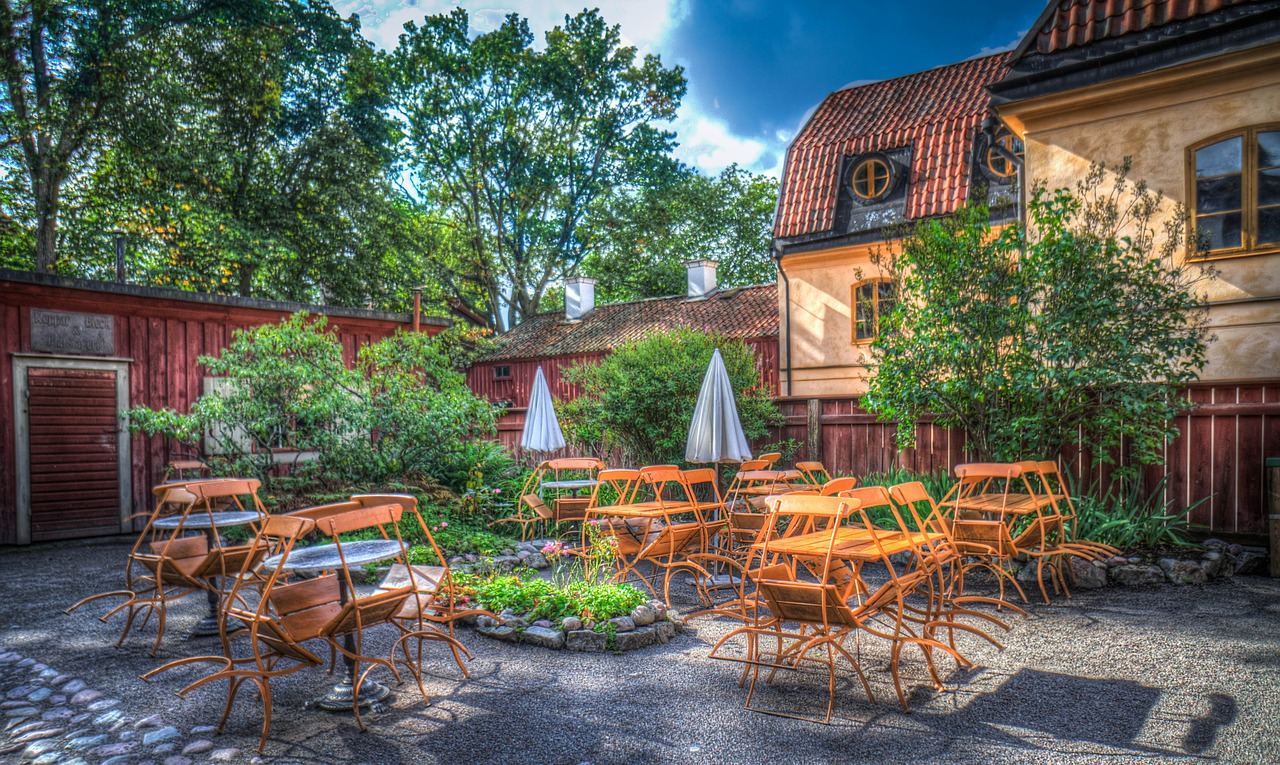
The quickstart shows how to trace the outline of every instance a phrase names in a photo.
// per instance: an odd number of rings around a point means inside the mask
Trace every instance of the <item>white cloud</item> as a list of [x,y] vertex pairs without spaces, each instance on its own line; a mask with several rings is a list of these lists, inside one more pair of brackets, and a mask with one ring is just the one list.
[[715,174],[734,163],[747,169],[776,176],[781,171],[777,160],[781,152],[781,142],[777,145],[757,139],[734,135],[723,120],[704,115],[686,105],[670,126],[676,131],[679,144],[674,153],[677,158],[707,174]]

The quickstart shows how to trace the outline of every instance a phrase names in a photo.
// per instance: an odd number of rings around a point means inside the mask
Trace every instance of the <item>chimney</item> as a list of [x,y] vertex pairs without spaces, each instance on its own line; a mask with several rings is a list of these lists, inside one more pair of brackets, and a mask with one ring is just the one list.
[[686,262],[687,272],[687,298],[692,299],[703,298],[716,290],[717,286],[716,272],[718,261],[711,259],[694,259]]
[[577,321],[592,311],[595,306],[595,285],[597,280],[592,277],[569,277],[565,281],[565,305],[566,321]]

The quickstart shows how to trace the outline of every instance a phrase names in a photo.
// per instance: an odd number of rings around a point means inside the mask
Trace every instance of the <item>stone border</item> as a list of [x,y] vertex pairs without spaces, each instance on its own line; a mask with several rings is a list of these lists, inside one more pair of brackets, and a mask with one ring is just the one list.
[[480,635],[508,642],[528,644],[550,649],[597,653],[612,652],[619,653],[668,642],[685,629],[679,614],[657,599],[639,606],[629,615],[616,617],[600,624],[583,622],[575,617],[566,618],[558,628],[548,620],[538,620],[530,623],[520,615],[505,611],[495,617],[481,615],[468,620]]
[[[1072,586],[1081,589],[1096,589],[1108,586],[1122,586],[1126,587],[1171,584],[1180,586],[1204,584],[1209,581],[1265,572],[1267,568],[1268,552],[1266,548],[1229,544],[1219,539],[1208,539],[1200,545],[1201,551],[1188,546],[1187,553],[1199,552],[1199,559],[1164,557],[1153,560],[1139,556],[1117,556],[1104,561],[1088,561],[1074,556],[1069,559],[1074,581]],[[1015,575],[1020,583],[1035,583],[1036,568],[1035,564],[1026,564]]]

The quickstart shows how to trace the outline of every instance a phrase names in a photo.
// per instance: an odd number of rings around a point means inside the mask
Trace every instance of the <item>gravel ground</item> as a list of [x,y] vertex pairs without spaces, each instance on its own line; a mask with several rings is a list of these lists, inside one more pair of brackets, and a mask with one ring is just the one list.
[[[1248,763],[1280,762],[1280,581],[1243,576],[1197,588],[1105,589],[1030,608],[1028,618],[1012,614],[1003,652],[971,638],[961,646],[978,668],[949,675],[947,693],[935,693],[914,657],[905,673],[914,712],[903,715],[896,702],[882,645],[864,640],[861,658],[877,700],[870,703],[857,680],[842,679],[831,726],[743,711],[745,692],[737,687],[738,665],[707,659],[708,647],[732,624],[704,620],[671,643],[620,656],[559,652],[495,642],[464,628],[459,637],[474,653],[470,679],[464,681],[442,647],[428,648],[426,685],[434,704],[425,708],[415,688],[403,686],[388,711],[366,717],[370,731],[361,734],[351,717],[303,707],[323,690],[327,679],[318,669],[304,671],[274,682],[275,717],[264,760],[275,763],[534,763],[1053,762],[1163,762],[1201,760]],[[110,765],[170,759],[169,765],[210,760],[212,754],[249,763],[259,734],[260,706],[251,692],[242,693],[224,735],[200,732],[219,715],[225,686],[207,688],[184,701],[171,694],[198,671],[175,671],[147,685],[138,675],[173,658],[216,651],[216,639],[185,644],[180,637],[202,614],[202,598],[192,597],[173,608],[168,634],[156,659],[147,656],[152,628],[133,634],[121,649],[112,648],[122,622],[100,623],[105,604],[64,617],[60,610],[86,595],[118,585],[128,545],[51,545],[0,551],[0,658],[0,698],[39,673],[15,666],[13,656],[29,657],[104,694],[131,722],[157,714],[181,733],[170,755],[142,744],[140,728],[128,753]],[[825,709],[825,676],[787,673],[757,694],[757,705],[818,715]],[[107,757],[55,750],[39,762],[103,762]],[[206,738],[214,748],[181,759],[181,749]],[[22,750],[0,754],[0,762],[21,762]],[[15,736],[0,731],[0,753]]]

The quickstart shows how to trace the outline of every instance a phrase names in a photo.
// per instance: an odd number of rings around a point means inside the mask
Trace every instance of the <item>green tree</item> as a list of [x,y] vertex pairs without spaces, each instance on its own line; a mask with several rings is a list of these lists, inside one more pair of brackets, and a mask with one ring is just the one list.
[[175,28],[158,37],[149,55],[153,63],[126,97],[129,111],[137,116],[120,125],[114,140],[94,159],[92,172],[70,189],[65,241],[76,273],[105,276],[93,266],[110,262],[98,253],[110,252],[109,231],[118,228],[127,231],[131,279],[195,290],[352,305],[381,304],[384,296],[408,293],[404,285],[384,281],[404,273],[393,264],[400,253],[415,251],[414,211],[400,202],[389,175],[396,133],[383,112],[385,91],[376,56],[354,20],[341,20],[325,1],[287,3],[259,23]]
[[635,464],[683,463],[688,432],[701,384],[715,349],[720,349],[734,391],[742,427],[749,440],[766,436],[771,426],[779,424],[782,418],[769,390],[761,383],[755,355],[743,341],[692,329],[683,328],[623,344],[598,363],[582,363],[565,371],[565,379],[581,387],[582,395],[557,405],[573,441],[602,451],[620,447]]
[[583,273],[600,279],[601,298],[609,302],[683,293],[686,283],[685,261],[697,258],[713,258],[719,261],[717,280],[723,288],[773,282],[777,273],[769,256],[774,208],[777,202],[778,180],[733,166],[710,178],[682,165],[649,179],[645,185],[603,198],[588,223],[585,237],[591,249],[582,266]]
[[1029,195],[1026,226],[1012,225],[995,232],[983,207],[967,207],[947,219],[923,222],[881,265],[896,279],[900,296],[893,311],[881,319],[880,336],[871,349],[876,368],[865,403],[884,420],[897,421],[899,446],[913,446],[915,424],[925,415],[935,415],[941,425],[965,429],[976,458],[1004,460],[1051,457],[1082,434],[1097,460],[1111,460],[1113,450],[1127,440],[1135,462],[1150,464],[1160,459],[1164,439],[1173,435],[1171,419],[1186,406],[1176,389],[1195,379],[1205,360],[1205,308],[1195,284],[1207,275],[1201,265],[1180,263],[1185,253],[1185,211],[1177,211],[1158,235],[1155,222],[1167,205],[1143,185],[1127,182],[1127,167],[1118,168],[1110,190],[1103,189],[1106,172],[1097,165],[1075,193],[1035,187]]
[[273,4],[260,0],[232,3],[195,0],[0,0],[0,60],[7,96],[0,104],[0,124],[10,170],[24,174],[30,183],[25,213],[31,218],[35,247],[34,264],[39,271],[50,271],[55,264],[62,190],[68,179],[88,166],[90,157],[112,128],[132,116],[123,106],[146,65],[149,47],[167,30],[187,25],[228,24],[269,12]]
[[512,13],[497,30],[474,37],[469,34],[467,13],[461,9],[427,18],[419,26],[409,22],[389,60],[393,113],[401,116],[417,198],[447,214],[467,245],[464,256],[452,261],[445,282],[457,302],[496,329],[504,329],[535,313],[550,283],[577,272],[586,251],[581,236],[582,223],[596,201],[621,184],[636,185],[670,150],[672,136],[653,124],[673,116],[686,87],[680,68],[665,68],[655,55],[636,62],[636,49],[620,45],[619,27],[607,25],[597,11],[583,11],[547,33],[544,49],[536,50],[526,21]]

